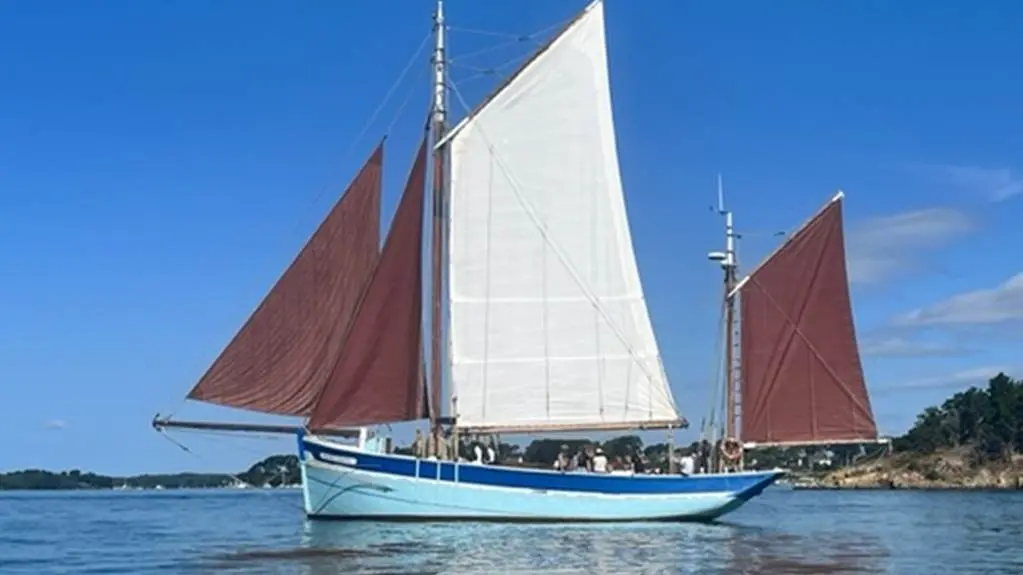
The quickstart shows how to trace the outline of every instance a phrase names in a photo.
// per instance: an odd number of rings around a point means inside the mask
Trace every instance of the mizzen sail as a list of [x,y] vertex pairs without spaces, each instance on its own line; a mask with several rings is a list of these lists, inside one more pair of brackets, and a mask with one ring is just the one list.
[[298,255],[240,330],[188,395],[189,399],[265,413],[298,416],[308,415],[341,352],[344,334],[376,261],[379,248],[379,224],[383,146],[381,142],[343,195]]
[[452,379],[460,428],[481,430],[619,429],[682,423],[663,369],[634,255],[619,170],[606,55],[603,3],[595,2],[450,135],[451,190],[449,275],[450,279]]
[[811,220],[793,235],[741,284],[739,292],[741,311],[741,438],[743,442],[765,444],[833,443],[877,439],[877,430],[864,378],[855,333],[847,276],[842,217],[842,198],[841,193]]
[[328,428],[368,425],[420,419],[428,416],[424,383],[422,337],[422,283],[423,211],[426,163],[426,143],[423,139],[378,261],[345,335],[342,352],[330,366],[329,375],[310,417],[308,427],[313,430]]

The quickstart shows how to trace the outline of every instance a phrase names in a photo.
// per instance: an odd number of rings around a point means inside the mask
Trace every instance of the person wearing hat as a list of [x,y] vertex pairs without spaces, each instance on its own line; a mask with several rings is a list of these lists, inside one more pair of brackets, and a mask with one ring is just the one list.
[[606,473],[608,460],[602,448],[597,447],[592,463],[594,472],[601,473]]
[[568,445],[564,444],[561,447],[554,464],[555,469],[559,470],[564,471],[568,470],[569,464],[569,449]]

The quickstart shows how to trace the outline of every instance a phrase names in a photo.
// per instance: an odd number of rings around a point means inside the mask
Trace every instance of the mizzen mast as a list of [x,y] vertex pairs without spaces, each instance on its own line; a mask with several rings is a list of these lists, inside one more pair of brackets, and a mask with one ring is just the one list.
[[717,211],[725,220],[725,252],[712,252],[708,258],[719,261],[724,275],[724,313],[725,337],[724,353],[725,371],[725,413],[724,436],[722,440],[722,447],[730,447],[729,453],[733,454],[732,460],[724,461],[719,457],[715,458],[719,472],[730,466],[742,468],[742,453],[741,444],[737,436],[738,400],[735,359],[735,288],[737,281],[737,261],[735,245],[738,235],[734,232],[733,213],[725,208],[722,176],[718,173],[717,184],[718,205]]
[[444,279],[444,256],[447,252],[446,208],[447,204],[446,192],[447,188],[447,146],[441,145],[447,129],[445,22],[443,8],[443,0],[438,0],[434,17],[434,30],[435,44],[432,58],[433,70],[432,133],[433,147],[432,216],[431,301],[431,329],[430,406],[431,427],[441,422],[444,409],[442,397],[444,366],[446,362],[446,353],[443,305],[446,294]]

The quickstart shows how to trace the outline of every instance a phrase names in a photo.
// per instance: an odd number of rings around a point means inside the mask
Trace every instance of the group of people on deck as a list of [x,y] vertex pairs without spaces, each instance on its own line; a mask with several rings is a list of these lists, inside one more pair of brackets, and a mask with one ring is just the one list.
[[[587,445],[580,448],[575,454],[571,454],[568,445],[562,445],[557,457],[553,464],[554,469],[564,471],[584,471],[596,473],[612,473],[619,472],[643,474],[660,474],[665,471],[659,466],[652,464],[641,451],[634,449],[624,456],[619,456],[609,459],[602,448],[598,446]],[[679,450],[675,455],[675,466],[669,467],[684,475],[691,475],[697,472],[704,473],[706,469],[703,465],[699,465],[701,460],[697,452],[682,454]]]
[[573,455],[569,454],[570,450],[568,445],[563,444],[553,464],[554,469],[562,471],[587,471],[601,473],[605,473],[616,469],[617,462],[610,462],[601,447],[587,446],[582,447]]
[[479,436],[463,437],[457,443],[449,430],[444,430],[438,425],[428,436],[424,437],[421,431],[417,429],[413,446],[414,455],[418,458],[425,458],[443,460],[453,460],[456,453],[459,460],[482,464],[492,464],[497,463],[498,454],[496,448],[496,440],[483,438]]
[[[412,451],[417,458],[445,460],[457,460],[486,465],[498,464],[497,437],[463,436],[456,442],[450,429],[446,430],[438,425],[426,436],[417,429]],[[553,464],[555,470],[570,472],[659,474],[666,471],[659,466],[651,463],[639,449],[630,450],[625,456],[608,457],[601,446],[593,445],[583,445],[573,454],[567,445],[563,443]],[[684,475],[707,473],[709,469],[710,445],[705,440],[690,450],[676,450],[669,470]]]

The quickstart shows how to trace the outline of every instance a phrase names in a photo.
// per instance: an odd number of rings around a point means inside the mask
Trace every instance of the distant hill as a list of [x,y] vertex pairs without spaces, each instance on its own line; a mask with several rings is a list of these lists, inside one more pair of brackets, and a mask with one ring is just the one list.
[[[227,487],[235,483],[235,479],[227,474],[205,473],[151,474],[122,477],[100,475],[76,469],[58,472],[33,469],[0,474],[0,490],[58,490],[126,488],[133,489],[154,489],[159,486],[166,489]],[[278,487],[284,485],[298,485],[300,481],[298,458],[293,455],[274,455],[255,464],[236,476],[249,485]]]

